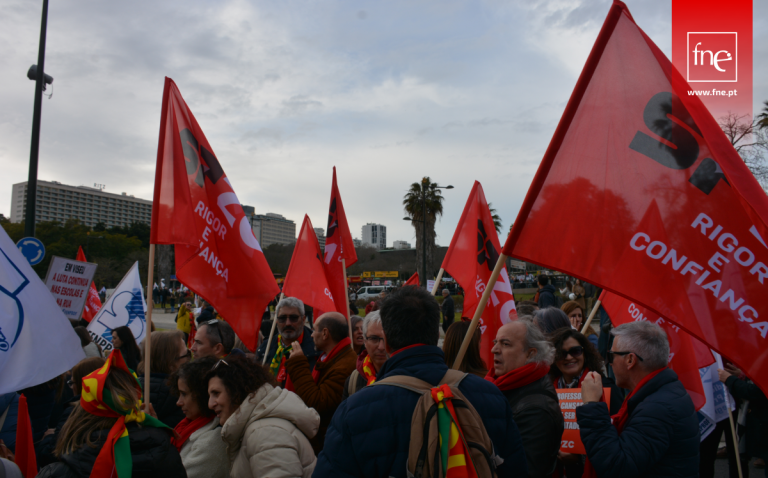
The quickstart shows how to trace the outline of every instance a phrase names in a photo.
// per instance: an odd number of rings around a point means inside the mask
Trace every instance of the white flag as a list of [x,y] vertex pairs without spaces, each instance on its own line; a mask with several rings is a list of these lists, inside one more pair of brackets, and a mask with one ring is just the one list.
[[0,378],[0,394],[12,392],[43,383],[69,370],[85,357],[80,340],[48,289],[32,268],[5,231],[0,226]]
[[132,331],[137,343],[141,343],[146,335],[146,328],[145,313],[147,309],[138,270],[138,263],[137,261],[123,278],[107,301],[88,325],[88,330],[93,340],[99,344],[105,352],[110,351],[114,348],[112,344],[112,330],[121,326],[127,326]]

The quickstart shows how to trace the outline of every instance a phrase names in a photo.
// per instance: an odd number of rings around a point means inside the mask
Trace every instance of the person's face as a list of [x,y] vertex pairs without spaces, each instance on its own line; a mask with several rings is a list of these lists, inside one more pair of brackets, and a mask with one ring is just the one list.
[[449,293],[448,291],[444,291],[443,290],[442,295],[444,298],[448,297]]
[[526,330],[525,325],[519,322],[512,322],[503,326],[498,330],[494,345],[491,350],[494,356],[494,370],[497,377],[521,367],[525,365],[527,359],[535,354],[535,349],[525,349],[525,342]]
[[277,322],[277,326],[284,343],[288,344],[298,339],[303,330],[305,321],[305,316],[301,315],[298,309],[294,307],[284,306],[279,311],[276,318]]
[[113,331],[112,334],[112,343],[115,349],[120,348],[121,348],[123,344],[118,335],[117,332]]
[[188,348],[182,338],[179,341],[178,353],[175,365],[174,371],[179,369],[182,365],[188,362],[190,358],[190,354]]
[[[621,388],[631,389],[632,387],[629,370],[627,363],[628,355],[614,355],[613,358],[612,366],[615,377],[616,384]],[[611,352],[615,351],[622,352],[626,351],[620,343],[620,338],[618,337],[614,339],[611,349]]]
[[358,321],[355,326],[353,330],[353,344],[359,346],[364,345],[364,339],[362,327],[362,321]]
[[570,321],[572,326],[580,331],[583,320],[583,313],[581,308],[576,308],[567,315]]
[[321,321],[318,319],[315,323],[313,329],[312,336],[314,343],[315,349],[319,351],[328,352],[326,349],[331,342],[328,330],[324,328],[322,329],[319,328],[318,323]]
[[204,324],[200,325],[195,337],[191,350],[196,358],[209,356],[218,357],[217,353],[221,350],[220,344],[213,345],[213,343],[210,339],[210,333],[212,332],[209,326]]
[[386,344],[384,332],[381,323],[371,323],[368,328],[365,340],[365,347],[372,362],[377,371],[381,368],[389,357],[386,350]]
[[[584,362],[583,349],[579,350],[581,346],[579,342],[574,337],[570,337],[564,341],[557,353],[555,365],[561,372],[568,382],[583,371]],[[578,355],[575,358],[573,354]]]
[[215,412],[216,416],[218,417],[221,425],[223,426],[231,415],[237,405],[232,403],[223,381],[218,377],[214,377],[209,380],[208,389],[209,396],[208,407]]
[[202,411],[186,383],[185,379],[178,379],[177,384],[179,392],[179,397],[176,403],[177,406],[180,407],[186,418],[190,420],[194,420],[198,418],[202,415]]

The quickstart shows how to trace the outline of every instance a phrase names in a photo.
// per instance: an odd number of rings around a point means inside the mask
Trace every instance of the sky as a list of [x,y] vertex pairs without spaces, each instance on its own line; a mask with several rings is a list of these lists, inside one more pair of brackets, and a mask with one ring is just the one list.
[[[412,184],[427,176],[440,185],[455,186],[444,193],[444,215],[436,225],[437,243],[448,246],[474,180],[478,180],[503,222],[503,244],[611,4],[608,0],[402,1],[280,1],[210,0],[109,2],[86,0],[75,2],[50,2],[44,71],[55,79],[43,102],[38,179],[77,185],[106,184],[106,191],[152,199],[164,76],[172,77],[195,116],[243,204],[254,206],[257,213],[275,212],[295,221],[298,234],[305,212],[317,227],[326,227],[333,165],[337,167],[338,183],[353,236],[361,238],[361,227],[368,222],[386,225],[388,247],[395,239],[415,243],[413,227],[403,219],[402,198]],[[9,217],[12,184],[27,180],[35,84],[25,74],[37,60],[42,1],[4,0],[0,6],[0,211]],[[671,56],[671,0],[627,0],[634,19],[667,56]],[[754,1],[754,111],[758,112],[768,95],[768,2]]]

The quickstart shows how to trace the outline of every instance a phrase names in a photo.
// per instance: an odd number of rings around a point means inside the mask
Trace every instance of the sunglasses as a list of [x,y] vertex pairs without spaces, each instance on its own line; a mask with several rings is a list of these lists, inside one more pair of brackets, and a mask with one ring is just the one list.
[[72,380],[67,380],[66,385],[70,387],[71,387],[76,383]]
[[277,316],[277,321],[280,323],[286,323],[286,321],[289,321],[293,323],[298,323],[301,316],[296,314],[292,314],[288,315],[283,315]]
[[557,355],[558,359],[564,359],[569,355],[574,358],[582,357],[584,348],[581,346],[576,346],[566,350],[558,350]]
[[188,351],[183,355],[177,357],[177,360],[181,360],[185,358],[190,358],[191,356],[192,355],[190,350],[186,350]]
[[211,325],[216,325],[215,329],[219,339],[218,338],[219,344],[223,342],[221,334],[218,328],[219,319],[212,319],[202,323],[204,324],[202,325],[213,326]]
[[[624,356],[632,353],[634,352],[617,352],[609,351],[607,357],[607,363],[612,365],[614,358],[615,355]],[[643,361],[642,357],[635,353],[634,355],[641,361]]]

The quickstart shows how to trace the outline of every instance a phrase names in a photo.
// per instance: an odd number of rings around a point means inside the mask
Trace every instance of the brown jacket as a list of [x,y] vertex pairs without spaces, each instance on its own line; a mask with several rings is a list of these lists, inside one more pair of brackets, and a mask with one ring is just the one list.
[[307,357],[303,355],[289,358],[285,363],[286,371],[292,382],[295,392],[304,402],[307,407],[314,408],[320,415],[320,426],[317,434],[310,440],[316,455],[322,450],[326,431],[337,408],[341,402],[345,381],[355,368],[357,357],[352,348],[346,347],[328,362],[317,361],[314,368],[320,372],[318,383],[313,380]]

